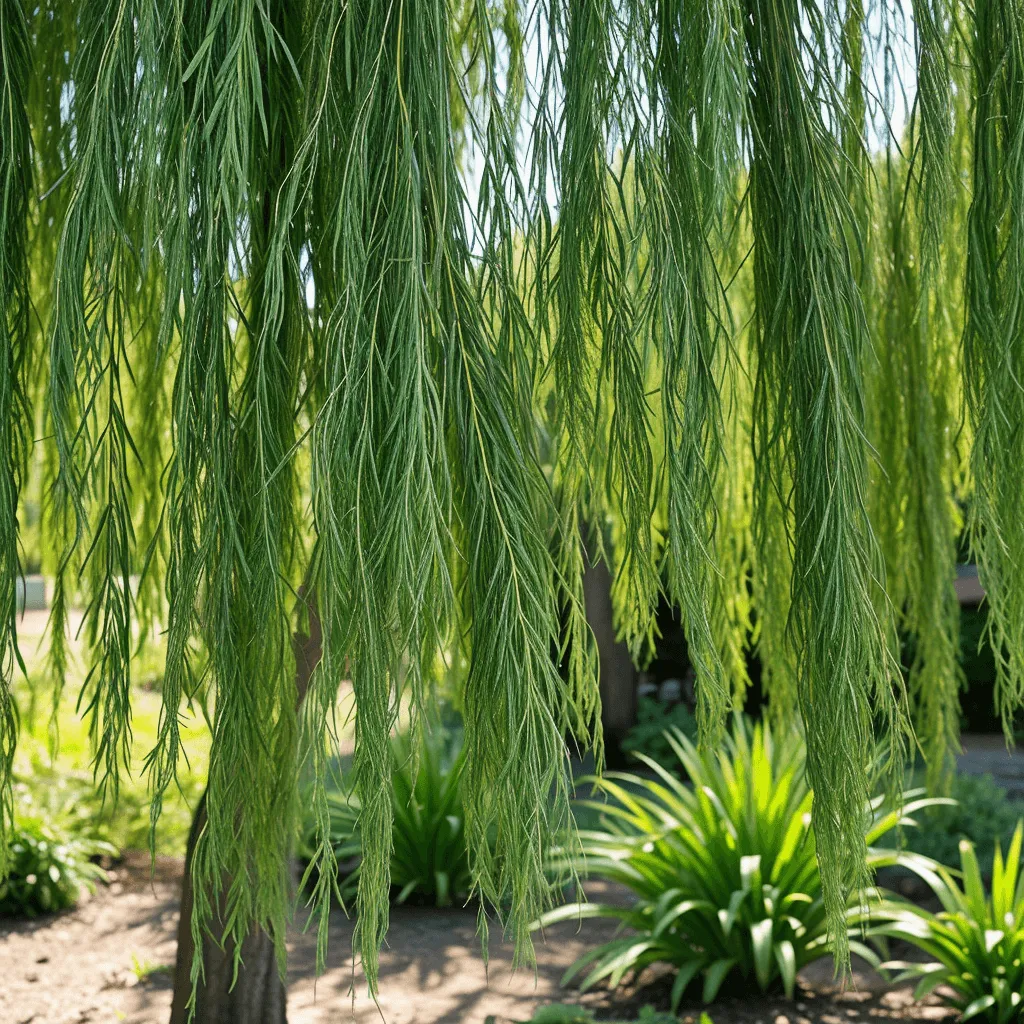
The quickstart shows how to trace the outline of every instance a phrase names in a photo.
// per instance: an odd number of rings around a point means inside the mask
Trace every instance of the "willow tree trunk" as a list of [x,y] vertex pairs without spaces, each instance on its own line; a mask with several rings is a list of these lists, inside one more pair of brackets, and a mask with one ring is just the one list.
[[612,576],[604,561],[600,559],[584,568],[583,583],[586,616],[595,637],[599,659],[599,675],[602,706],[602,726],[606,741],[610,767],[618,767],[619,745],[630,728],[635,724],[637,672],[627,646],[616,638],[611,595]]
[[[219,922],[213,922],[213,934],[205,931],[202,941],[203,980],[198,987],[193,1021],[197,1024],[286,1024],[286,988],[277,966],[273,936],[257,929],[242,943],[241,962],[236,978],[234,972],[234,947],[230,944],[221,945],[213,936],[220,932]],[[192,987],[190,977],[195,948],[191,929],[194,897],[191,869],[198,839],[206,821],[205,792],[198,805],[189,834],[182,891],[173,997],[170,1024],[186,1024]]]
[[[242,943],[240,967],[235,975],[235,947],[229,943],[221,944],[216,937],[223,931],[216,920],[204,933],[202,940],[203,977],[197,989],[193,1024],[287,1024],[286,984],[278,969],[273,936],[264,930],[254,930]],[[195,953],[192,925],[194,902],[192,867],[198,841],[206,822],[206,793],[197,805],[188,839],[180,908],[177,950],[170,1024],[187,1024],[192,991],[191,970]],[[313,670],[319,662],[322,650],[321,626],[314,602],[311,598],[308,605],[309,634],[294,633],[293,643],[296,665],[296,706],[301,708]],[[300,601],[305,601],[306,590],[305,586],[299,591]]]

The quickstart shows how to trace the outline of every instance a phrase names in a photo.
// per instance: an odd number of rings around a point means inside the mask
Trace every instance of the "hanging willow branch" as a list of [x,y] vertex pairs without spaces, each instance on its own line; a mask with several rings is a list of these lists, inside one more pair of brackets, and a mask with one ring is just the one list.
[[942,248],[941,226],[957,212],[952,185],[954,124],[948,53],[950,41],[943,21],[929,27],[921,14],[917,52],[920,86],[910,125],[910,160],[902,162],[890,149],[878,174],[876,208],[881,225],[875,276],[883,291],[866,296],[876,322],[877,358],[871,377],[872,441],[879,455],[871,498],[872,514],[886,562],[888,592],[909,642],[908,685],[931,790],[942,791],[949,786],[959,742],[959,606],[954,586],[957,541],[962,523],[954,500],[960,396],[956,373],[960,338],[951,316],[958,300],[949,291],[945,265],[953,256]]
[[1013,716],[1024,698],[1024,519],[1018,512],[1024,479],[1024,385],[1024,89],[1024,10],[1018,0],[982,0],[974,8],[973,59],[975,80],[974,195],[969,217],[966,326],[964,347],[967,396],[975,432],[972,464],[976,486],[972,513],[972,541],[990,605],[990,631],[997,672],[996,701],[1007,735],[1011,735]]
[[754,273],[759,330],[755,433],[760,481],[758,492],[762,521],[773,494],[780,495],[794,518],[791,626],[798,655],[798,692],[808,743],[808,771],[815,790],[814,823],[823,863],[841,868],[823,875],[823,899],[839,964],[847,960],[845,912],[849,892],[863,881],[861,819],[868,796],[874,714],[888,721],[893,767],[898,769],[903,727],[901,701],[892,689],[895,673],[890,627],[877,615],[879,558],[865,508],[866,454],[863,438],[862,362],[868,342],[866,321],[847,246],[851,214],[839,174],[838,143],[823,127],[816,97],[805,76],[801,50],[801,7],[798,3],[776,4],[750,0],[745,23],[750,64],[751,198],[755,253]]
[[937,286],[939,267],[922,258],[920,246],[915,244],[913,193],[906,178],[890,165],[884,173],[881,199],[884,243],[878,255],[886,261],[879,276],[888,283],[877,317],[878,361],[871,376],[873,416],[872,433],[880,456],[872,503],[885,554],[889,593],[908,638],[910,657],[908,687],[931,788],[941,792],[949,784],[959,737],[959,605],[954,586],[959,517],[953,498],[954,440],[957,430],[957,391],[953,374],[958,339],[948,328]]
[[[552,295],[556,328],[551,357],[559,405],[557,429],[564,439],[559,452],[557,481],[562,502],[578,514],[585,499],[591,510],[604,508],[616,519],[613,594],[619,629],[638,659],[649,649],[660,589],[651,524],[651,504],[654,492],[654,459],[651,446],[652,411],[648,395],[649,351],[645,312],[648,283],[643,263],[642,217],[644,198],[637,189],[635,164],[646,127],[637,108],[632,76],[639,74],[639,55],[649,43],[649,19],[601,0],[551,5],[550,20],[556,31],[554,54],[565,94],[558,128],[563,140],[557,156],[559,215],[552,260],[557,262]],[[609,143],[614,138],[618,149],[609,160]],[[558,28],[564,31],[564,43],[558,45]]]
[[[466,731],[465,801],[475,891],[529,957],[529,926],[550,897],[545,844],[570,821],[566,739],[600,748],[596,657],[581,595],[587,548],[610,563],[616,624],[638,661],[651,654],[662,600],[680,614],[696,669],[701,739],[707,744],[747,684],[746,651],[756,644],[773,719],[805,730],[826,904],[840,964],[845,962],[843,906],[864,879],[861,816],[877,739],[886,741],[892,771],[902,768],[908,702],[894,652],[899,628],[913,654],[906,680],[933,787],[942,786],[956,742],[957,612],[952,577],[962,501],[969,501],[973,542],[990,599],[1000,711],[1008,730],[1024,696],[1024,529],[1017,511],[1024,478],[1024,19],[1019,0],[915,0],[908,18],[900,5],[804,0],[529,0],[54,0],[32,5],[0,0],[0,845],[13,813],[18,526],[29,464],[42,497],[43,565],[55,578],[49,665],[58,701],[69,664],[71,608],[81,605],[90,671],[78,699],[92,731],[98,783],[114,796],[131,752],[132,655],[160,628],[167,644],[158,740],[147,758],[154,829],[180,766],[182,705],[201,704],[212,730],[207,819],[193,859],[196,939],[217,918],[236,951],[253,927],[272,933],[283,965],[297,765],[312,763],[321,962],[334,875],[325,789],[339,685],[356,694],[354,769],[363,839],[356,945],[371,990],[387,925],[391,844],[390,734],[407,708],[416,727],[440,677],[458,664]],[[301,583],[323,622],[323,658],[296,713],[292,611]],[[895,129],[898,81],[916,82],[905,130]],[[975,440],[967,474],[959,418],[965,393]],[[959,46],[970,36],[970,79]]]
[[[119,773],[130,761],[131,675],[133,604],[130,579],[135,566],[135,541],[128,461],[138,457],[126,418],[125,387],[131,376],[127,346],[133,323],[129,296],[136,280],[128,213],[136,199],[135,176],[141,161],[134,157],[134,92],[136,63],[134,12],[127,4],[111,1],[83,12],[91,19],[76,57],[75,77],[83,86],[75,92],[76,158],[69,184],[69,199],[55,255],[52,314],[49,322],[50,376],[49,400],[59,467],[54,486],[55,503],[72,530],[59,567],[56,588],[63,590],[65,574],[75,558],[87,580],[86,637],[95,654],[79,702],[88,715],[103,787],[110,783],[116,800]],[[63,637],[62,623],[54,631]]]
[[950,144],[953,127],[953,104],[948,32],[953,28],[952,13],[946,0],[915,0],[913,7],[917,66],[916,71],[917,86],[913,164],[918,186],[923,258],[927,267],[937,260],[947,221],[953,186],[952,178],[953,164]]
[[25,446],[31,422],[26,400],[23,372],[30,333],[30,299],[28,237],[28,211],[31,188],[31,141],[25,109],[25,88],[32,74],[27,22],[17,0],[6,0],[0,10],[0,615],[4,624],[0,642],[0,877],[7,872],[9,851],[7,829],[13,815],[11,777],[17,732],[17,710],[11,690],[16,660],[20,662],[16,641],[17,581],[19,573],[17,505],[20,482],[26,456]]
[[[907,371],[904,387],[907,403],[908,431],[904,448],[910,488],[905,516],[909,535],[905,557],[907,588],[905,627],[914,638],[914,652],[909,675],[909,689],[927,768],[929,787],[935,793],[949,788],[959,744],[961,670],[959,663],[959,605],[954,586],[955,564],[960,518],[953,500],[954,442],[961,417],[956,369],[958,339],[948,320],[954,298],[944,293],[942,241],[954,209],[953,153],[954,111],[950,55],[951,33],[956,27],[947,4],[936,0],[914,4],[914,18],[917,31],[917,115],[911,124],[915,137],[908,175],[916,180],[916,210],[919,226],[919,276],[916,282],[908,257],[907,225],[893,224],[893,287],[910,295],[918,288],[915,314],[903,339]],[[896,185],[890,172],[887,180],[890,190]],[[896,209],[893,196],[889,212]]]
[[710,741],[724,722],[732,691],[713,626],[725,602],[715,546],[717,512],[715,494],[724,434],[718,380],[725,358],[727,331],[709,234],[724,208],[733,163],[727,134],[741,77],[734,48],[736,11],[731,3],[712,0],[694,13],[673,2],[659,5],[652,95],[659,97],[664,110],[658,159],[651,162],[653,208],[659,220],[649,226],[657,325],[662,359],[662,417],[667,466],[668,593],[683,613],[690,657],[697,674],[701,735]]

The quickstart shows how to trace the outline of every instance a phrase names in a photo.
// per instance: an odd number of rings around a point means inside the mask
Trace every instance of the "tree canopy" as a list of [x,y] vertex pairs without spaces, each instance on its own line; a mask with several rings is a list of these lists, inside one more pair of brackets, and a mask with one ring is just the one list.
[[[1024,695],[1024,4],[1012,0],[532,0],[0,0],[0,852],[12,813],[19,529],[30,470],[41,472],[44,563],[56,580],[50,630],[51,683],[61,699],[70,604],[81,601],[92,665],[79,700],[92,725],[98,782],[113,796],[130,759],[132,654],[159,627],[167,641],[160,739],[148,758],[154,826],[180,763],[179,716],[185,702],[201,702],[213,733],[205,825],[195,860],[198,931],[221,899],[227,933],[240,940],[257,923],[283,941],[298,764],[311,757],[322,833],[316,900],[324,940],[333,870],[323,783],[339,682],[350,679],[357,703],[355,761],[364,854],[357,901],[359,950],[370,987],[387,922],[392,732],[402,700],[419,712],[442,677],[455,680],[466,723],[467,824],[475,889],[529,955],[529,925],[547,905],[546,840],[569,822],[565,737],[600,748],[596,658],[583,604],[582,572],[593,551],[610,562],[618,628],[638,660],[648,655],[663,595],[679,610],[697,675],[701,742],[713,745],[745,684],[744,651],[757,645],[774,720],[803,726],[824,895],[841,963],[847,894],[865,881],[862,818],[879,766],[893,779],[918,740],[938,790],[957,746],[960,675],[955,563],[965,521],[989,599],[999,710],[1008,732]],[[322,625],[322,659],[298,702],[292,638],[296,607]]]

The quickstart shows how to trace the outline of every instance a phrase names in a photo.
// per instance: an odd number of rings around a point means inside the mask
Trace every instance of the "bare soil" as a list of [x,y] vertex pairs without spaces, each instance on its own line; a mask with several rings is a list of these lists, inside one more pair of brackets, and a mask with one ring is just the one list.
[[[583,1003],[602,1020],[635,1015],[642,1005],[666,1006],[670,981],[652,971],[642,978],[643,985],[615,993],[594,992],[583,995],[558,988],[561,974],[581,953],[612,934],[612,923],[595,921],[552,927],[537,948],[538,970],[511,971],[511,947],[491,935],[489,972],[481,957],[474,910],[397,907],[392,910],[388,948],[382,952],[379,1008],[370,1000],[350,958],[352,924],[339,909],[331,917],[328,971],[315,978],[315,937],[296,928],[289,937],[289,1024],[384,1021],[388,1024],[481,1024],[491,1015],[500,1023],[529,1019],[536,1007],[549,1002]],[[182,861],[161,857],[152,876],[147,855],[133,854],[116,866],[110,883],[69,913],[28,921],[0,920],[0,1024],[164,1024],[169,1014]],[[848,1024],[853,1021],[938,1020],[954,1016],[933,999],[914,1007],[908,986],[890,988],[868,971],[857,971],[852,989],[842,993],[832,984],[829,964],[824,962],[803,973],[797,999],[729,994],[710,1010],[716,1024]],[[698,1019],[701,1008],[696,1002],[683,1007],[682,1020],[691,1024]],[[605,899],[613,894],[594,886],[590,895]]]

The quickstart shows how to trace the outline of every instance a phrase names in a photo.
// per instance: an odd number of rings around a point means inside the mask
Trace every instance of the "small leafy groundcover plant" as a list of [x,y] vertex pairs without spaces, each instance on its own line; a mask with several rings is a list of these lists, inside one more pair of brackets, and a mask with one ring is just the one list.
[[[108,842],[118,849],[148,849],[150,835],[150,798],[146,785],[135,779],[120,787],[116,803],[97,789],[91,770],[51,765],[43,744],[38,744],[27,764],[25,773],[16,780],[14,790],[20,818],[30,817],[42,820],[55,832]],[[182,774],[180,785],[165,801],[156,838],[157,853],[179,854],[185,846],[191,822],[192,811],[201,796],[204,784],[202,776],[191,771]]]
[[[412,899],[444,907],[470,895],[471,877],[465,834],[465,818],[460,783],[463,760],[460,734],[444,728],[418,730],[415,738],[406,732],[392,739],[393,774],[392,803],[394,818],[391,878],[394,901],[400,904]],[[339,865],[354,864],[352,870],[343,875],[339,884],[340,896],[347,901],[356,895],[361,852],[358,797],[344,786],[327,794],[330,814],[330,839]],[[315,847],[315,822],[307,822],[299,852],[308,858]]]
[[916,858],[913,867],[929,886],[943,908],[937,913],[894,897],[871,909],[870,937],[880,940],[895,938],[913,944],[933,959],[922,964],[891,960],[880,967],[901,971],[896,980],[920,979],[914,996],[918,999],[942,985],[938,993],[962,1012],[961,1021],[979,1018],[998,1024],[1024,1020],[1024,873],[1021,869],[1021,851],[1024,822],[1019,822],[1004,860],[998,841],[993,854],[991,892],[987,897],[974,847],[967,840],[960,843],[962,886],[947,867]]
[[95,882],[106,879],[105,871],[91,859],[104,855],[115,856],[117,851],[110,843],[83,837],[62,835],[39,819],[28,818],[17,821],[10,842],[11,868],[7,877],[0,882],[0,915],[33,917],[70,908],[77,903],[83,887],[93,890]]
[[[691,784],[681,783],[669,769],[648,758],[642,758],[658,778],[653,780],[616,772],[594,781],[610,802],[584,801],[591,811],[601,811],[604,829],[580,832],[587,875],[626,885],[638,898],[628,909],[600,903],[577,903],[558,908],[541,917],[538,926],[583,918],[618,918],[626,932],[588,952],[567,971],[563,984],[582,974],[584,991],[602,980],[616,987],[625,976],[660,962],[677,969],[670,1002],[674,1010],[687,990],[700,979],[702,1000],[710,1003],[730,976],[765,991],[779,986],[792,998],[799,969],[830,952],[810,811],[812,794],[804,773],[804,741],[795,731],[775,738],[766,724],[753,725],[738,716],[721,752],[701,755],[689,739],[675,729],[668,733],[672,749]],[[899,824],[915,824],[907,815],[932,803],[915,790],[906,793],[902,819],[883,808],[882,797],[872,801],[864,817],[871,867],[899,863],[902,854],[875,846],[879,838]],[[875,958],[851,930],[851,949]]]

